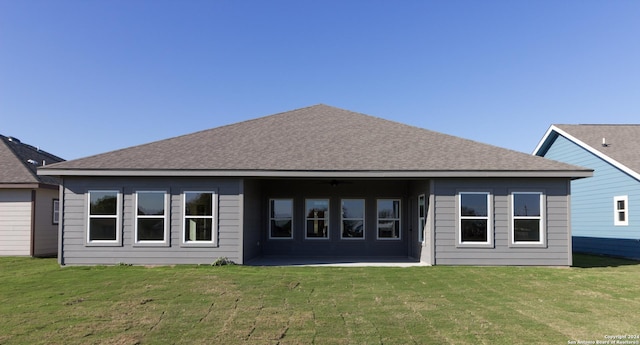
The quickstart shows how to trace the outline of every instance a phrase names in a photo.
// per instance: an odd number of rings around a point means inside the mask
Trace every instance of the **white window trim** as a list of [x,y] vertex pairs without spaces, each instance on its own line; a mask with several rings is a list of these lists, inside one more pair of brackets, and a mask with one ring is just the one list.
[[[219,231],[218,226],[218,197],[217,190],[186,190],[181,193],[182,198],[181,237],[182,246],[189,247],[213,247],[218,246],[218,235]],[[212,216],[190,216],[186,215],[186,193],[207,193],[212,194]],[[185,224],[187,218],[200,219],[212,219],[212,241],[187,241],[185,234]]]
[[[402,202],[401,198],[377,198],[375,208],[376,206],[376,239],[383,241],[398,241],[402,240]],[[398,201],[399,208],[398,211],[398,218],[379,218],[379,208],[378,210],[379,204],[377,203],[381,200],[385,200]],[[397,238],[389,237],[380,237],[379,223],[381,219],[384,220],[397,220],[399,225],[399,230],[398,228],[399,233]]]
[[[426,194],[419,194],[418,197],[418,201],[417,205],[418,223],[417,230],[418,228],[418,243],[425,243],[425,236],[426,221],[427,209]],[[421,199],[422,201],[424,214],[420,216]]]
[[[88,190],[86,195],[87,199],[86,205],[87,203],[86,238],[86,245],[107,246],[120,246],[122,242],[122,194],[120,190],[112,189],[96,189],[94,190]],[[116,218],[116,240],[90,240],[90,223],[92,218]],[[108,192],[116,193],[117,200],[116,205],[116,215],[99,215],[91,216],[91,193],[106,193]]]
[[[147,245],[168,245],[169,233],[168,215],[170,210],[169,205],[169,199],[168,194],[166,190],[139,190],[134,193],[134,207],[133,211],[134,217],[134,243],[136,246]],[[162,193],[164,198],[164,216],[152,215],[138,215],[138,193]],[[138,219],[158,219],[163,218],[164,227],[163,231],[164,239],[160,241],[158,240],[148,240],[138,241]]]
[[[329,198],[305,198],[304,207],[304,236],[305,240],[330,240],[330,232],[331,228],[330,223],[330,214],[331,202]],[[328,206],[326,216],[321,219],[325,219],[325,223],[327,227],[327,237],[308,237],[307,225],[307,221],[314,218],[307,218],[307,201],[311,200],[322,200],[322,201],[326,200]]]
[[[629,210],[628,195],[622,195],[620,196],[614,196],[613,200],[614,218],[614,226],[629,226]],[[625,209],[618,209],[617,205],[619,201],[624,201]],[[620,212],[625,214],[625,221],[620,221],[619,216]]]
[[[293,198],[269,198],[269,220],[268,230],[269,228],[268,238],[274,240],[289,240],[294,239],[294,232],[295,226],[294,228],[295,206],[295,202]],[[275,218],[271,217],[272,211],[272,201],[276,200],[290,200],[292,205],[291,212],[291,236],[287,237],[272,237],[271,225],[273,220],[278,220],[289,219],[289,217],[281,217]]]
[[[492,191],[484,190],[477,191],[471,190],[459,190],[456,195],[456,215],[457,219],[456,224],[456,247],[470,247],[493,248],[494,233],[495,231],[493,221],[494,206],[493,205],[493,195]],[[462,242],[462,219],[487,219],[487,241],[482,242],[470,241]],[[461,194],[481,194],[486,195],[487,205],[487,216],[478,217],[464,216],[461,215],[462,209],[462,201]]]
[[53,199],[52,202],[52,225],[58,225],[60,220],[60,204],[59,199]]
[[[347,241],[355,240],[353,241],[365,240],[366,236],[366,199],[362,198],[341,198],[340,203],[341,211],[342,211],[342,202],[345,200],[351,200],[362,201],[363,210],[363,214],[362,218],[345,218],[343,212],[339,212],[341,215],[340,230],[340,238],[343,240],[349,240]],[[343,237],[344,231],[344,220],[361,220],[363,225],[362,226],[362,237]]]
[[[510,217],[509,230],[509,247],[546,247],[547,239],[546,232],[547,234],[546,223],[546,195],[544,191],[538,191],[514,190],[509,192],[509,213]],[[540,216],[514,216],[515,207],[514,194],[537,194],[541,197],[539,198]],[[535,242],[531,241],[515,241],[515,226],[514,224],[516,219],[539,219],[540,240]]]

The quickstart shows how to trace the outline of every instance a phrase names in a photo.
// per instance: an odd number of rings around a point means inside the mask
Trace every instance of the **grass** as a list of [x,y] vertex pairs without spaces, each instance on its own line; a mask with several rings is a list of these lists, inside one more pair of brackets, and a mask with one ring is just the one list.
[[574,268],[508,267],[438,267],[386,268],[191,266],[145,268],[136,266],[90,267],[59,267],[54,259],[0,258],[0,344],[376,344],[566,344],[571,340],[605,340],[605,335],[640,334],[640,262],[576,255]]

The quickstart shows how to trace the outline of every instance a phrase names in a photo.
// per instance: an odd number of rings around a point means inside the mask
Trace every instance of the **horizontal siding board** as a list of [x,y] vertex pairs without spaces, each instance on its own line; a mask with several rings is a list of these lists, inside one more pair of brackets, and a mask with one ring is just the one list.
[[[594,169],[594,175],[590,178],[572,181],[572,201],[571,205],[573,242],[575,251],[637,258],[640,257],[640,246],[634,244],[640,241],[640,185],[640,181],[564,137],[559,135],[553,142],[544,157],[564,162]],[[614,196],[628,195],[628,226],[614,226]]]
[[0,189],[0,255],[13,256],[13,255],[26,256],[31,255],[31,239],[32,217],[31,190],[5,189]]
[[[64,215],[63,263],[67,265],[98,264],[111,264],[122,262],[137,264],[205,264],[213,262],[216,258],[224,256],[240,263],[240,211],[239,180],[232,179],[164,178],[97,178],[67,177],[65,181],[64,199]],[[117,190],[123,193],[122,218],[122,245],[113,247],[86,246],[87,205],[85,196],[88,191],[100,189]],[[218,247],[190,247],[182,244],[183,219],[183,203],[182,192],[187,191],[218,191]],[[170,204],[167,218],[169,222],[170,232],[168,246],[139,246],[134,243],[134,193],[141,190],[166,190],[170,195]]]
[[[435,182],[435,265],[568,265],[569,261],[568,196],[568,180],[562,179],[473,179],[442,179]],[[456,202],[456,194],[460,191],[483,191],[490,191],[493,198],[492,210],[493,242],[491,248],[473,248],[456,246],[457,219]],[[546,199],[545,213],[547,245],[541,248],[509,246],[510,217],[510,193],[517,191],[529,191],[538,190],[544,192]]]

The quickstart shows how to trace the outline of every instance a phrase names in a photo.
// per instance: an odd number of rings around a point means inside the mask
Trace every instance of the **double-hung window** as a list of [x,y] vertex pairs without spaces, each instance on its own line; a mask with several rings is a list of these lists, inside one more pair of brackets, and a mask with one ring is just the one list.
[[293,238],[293,199],[270,199],[270,228],[269,237],[272,239],[289,239]]
[[138,191],[135,195],[135,200],[136,204],[135,211],[135,243],[139,244],[144,243],[154,244],[167,243],[167,222],[167,196],[165,191]]
[[614,196],[614,226],[628,226],[628,195],[622,196]]
[[119,191],[115,190],[94,190],[88,192],[88,220],[87,243],[92,244],[119,244],[121,240],[120,221],[121,223],[121,195]]
[[329,239],[329,199],[305,199],[306,229],[305,238],[312,239]]
[[400,206],[401,204],[399,199],[377,199],[377,239],[401,239],[400,216]]
[[512,222],[511,226],[512,230],[511,239],[511,244],[539,244],[544,243],[545,232],[544,228],[543,213],[544,209],[543,204],[543,194],[539,192],[513,192],[511,195]]
[[217,194],[212,191],[184,191],[184,221],[183,244],[194,244],[215,245],[217,242],[217,221],[216,217],[217,205]]
[[342,199],[341,202],[342,219],[341,230],[341,239],[364,239],[365,233],[364,229],[365,211],[365,199]]
[[465,245],[467,244],[472,246],[479,245],[484,246],[492,244],[492,239],[493,229],[491,219],[491,195],[487,192],[459,192],[458,209],[459,214],[458,221],[458,245]]
[[60,202],[59,204],[59,199],[53,199],[52,202],[52,224],[54,225],[58,225],[59,223],[60,210],[59,208]]

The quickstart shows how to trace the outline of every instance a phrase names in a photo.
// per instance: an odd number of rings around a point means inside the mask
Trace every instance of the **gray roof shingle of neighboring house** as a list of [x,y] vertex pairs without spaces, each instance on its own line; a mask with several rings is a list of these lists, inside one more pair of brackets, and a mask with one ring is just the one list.
[[[618,162],[640,174],[640,124],[576,124],[572,125],[566,124],[559,124],[554,126],[589,146],[593,150],[598,152]],[[603,138],[605,142],[603,146]]]
[[[543,158],[354,112],[321,104],[224,126],[173,138],[52,165],[39,169],[41,174],[58,175],[89,173],[94,174],[119,171],[144,171],[169,172],[192,171],[228,172],[228,176],[240,172],[246,175],[263,176],[267,171],[273,176],[279,173],[294,172],[321,173],[340,172],[415,172],[417,176],[433,176],[453,172],[559,172],[564,176],[589,177],[591,170]],[[492,173],[486,176],[497,176]]]
[[37,175],[37,168],[45,164],[51,164],[63,161],[63,159],[33,146],[25,144],[16,138],[0,135],[0,184],[8,187],[22,185],[33,185],[38,184],[55,185],[59,184],[59,179],[51,176],[41,176]]

